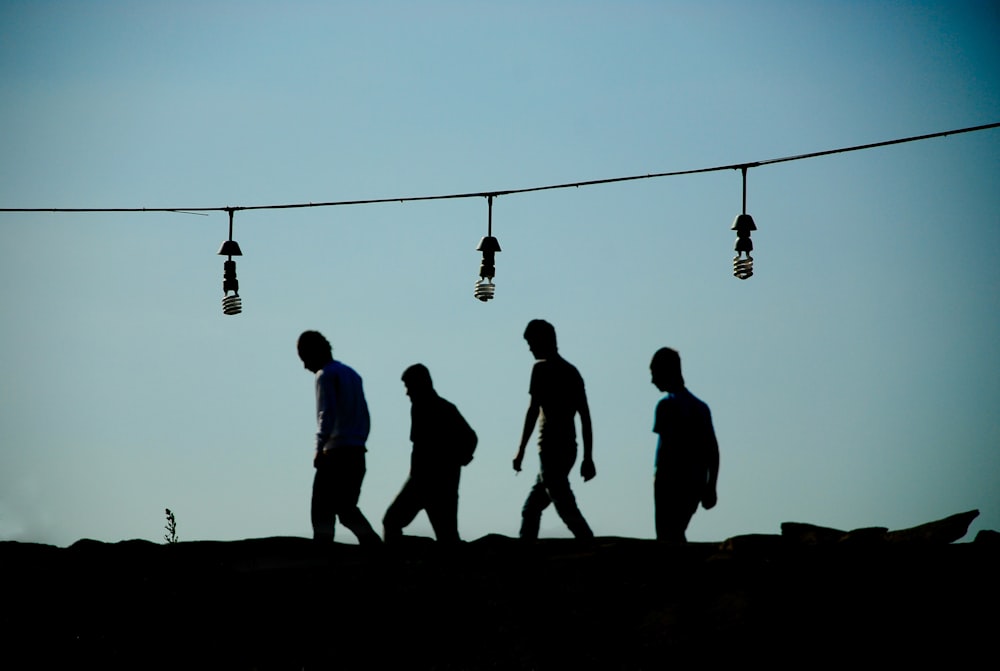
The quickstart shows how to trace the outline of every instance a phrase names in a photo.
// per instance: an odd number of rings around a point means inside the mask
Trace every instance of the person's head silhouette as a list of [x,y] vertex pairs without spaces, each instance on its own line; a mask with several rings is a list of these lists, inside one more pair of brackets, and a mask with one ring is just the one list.
[[401,378],[406,388],[408,396],[413,400],[423,397],[433,393],[433,383],[428,369],[422,364],[417,363],[411,366],[406,369]]
[[557,346],[555,329],[549,322],[539,319],[534,319],[529,322],[524,333],[524,337],[528,344],[530,350],[535,357],[539,359],[544,359],[552,356],[557,353]]
[[328,340],[318,331],[305,331],[300,336],[297,343],[298,354],[305,368],[315,373],[324,368],[332,359],[332,349]]
[[667,392],[678,391],[684,387],[684,381],[681,371],[681,365],[679,353],[675,350],[665,347],[656,351],[652,359],[650,366],[652,382],[659,390]]

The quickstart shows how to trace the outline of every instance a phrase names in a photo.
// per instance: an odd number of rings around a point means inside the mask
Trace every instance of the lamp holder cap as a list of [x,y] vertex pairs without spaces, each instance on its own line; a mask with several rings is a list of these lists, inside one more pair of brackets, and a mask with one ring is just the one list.
[[758,230],[751,215],[744,213],[736,217],[730,230],[739,231],[751,231]]
[[242,256],[242,253],[238,243],[233,240],[228,240],[223,242],[217,254],[219,255],[234,256]]
[[502,251],[497,238],[490,236],[484,236],[480,241],[476,249],[477,251],[488,252],[498,252]]

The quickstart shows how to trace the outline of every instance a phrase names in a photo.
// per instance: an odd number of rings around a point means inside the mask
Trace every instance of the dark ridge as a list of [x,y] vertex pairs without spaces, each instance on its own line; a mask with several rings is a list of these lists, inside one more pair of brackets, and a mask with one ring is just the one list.
[[[844,531],[787,522],[781,535],[740,536],[719,544],[668,545],[649,540],[603,537],[587,542],[552,539],[527,544],[495,534],[450,549],[423,538],[405,538],[400,547],[372,549],[340,544],[319,548],[308,539],[281,537],[228,542],[198,541],[167,545],[134,540],[110,544],[84,539],[67,548],[19,542],[0,542],[0,564],[5,580],[0,636],[6,657],[25,667],[314,669],[650,669],[692,663],[716,666],[720,661],[761,660],[782,666],[813,666],[818,660],[916,662],[946,656],[951,663],[970,662],[994,642],[998,621],[1000,543],[995,532],[982,532],[974,543],[952,544],[957,516],[932,524],[898,533],[876,528]],[[972,518],[968,512],[957,521],[966,529]]]

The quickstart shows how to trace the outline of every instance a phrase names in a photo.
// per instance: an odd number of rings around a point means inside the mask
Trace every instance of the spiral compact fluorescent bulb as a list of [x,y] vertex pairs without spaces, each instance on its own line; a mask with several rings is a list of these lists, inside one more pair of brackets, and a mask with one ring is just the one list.
[[487,236],[482,238],[476,249],[483,252],[483,258],[479,272],[480,280],[476,282],[474,296],[479,300],[485,302],[494,298],[495,285],[492,281],[495,275],[495,253],[501,251],[497,238],[491,236]]
[[[238,281],[236,277],[236,263],[230,259],[224,262],[224,296],[222,300],[223,313],[226,315],[233,315],[240,314],[242,310],[242,306],[241,299],[238,294]],[[232,290],[232,294],[228,293]]]

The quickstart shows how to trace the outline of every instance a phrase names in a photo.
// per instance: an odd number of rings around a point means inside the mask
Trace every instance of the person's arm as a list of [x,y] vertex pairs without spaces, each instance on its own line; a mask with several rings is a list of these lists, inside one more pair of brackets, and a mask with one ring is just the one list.
[[720,459],[718,445],[711,419],[709,414],[708,419],[707,452],[706,456],[708,471],[705,492],[702,498],[702,505],[706,510],[714,507],[717,502],[717,483]]
[[526,414],[519,448],[513,462],[513,467],[516,472],[520,472],[525,452],[526,446],[535,427],[540,411],[540,407],[533,396]]
[[592,479],[596,476],[596,467],[593,460],[593,442],[591,418],[588,403],[584,391],[579,409],[581,424],[581,430],[584,449],[583,459],[581,465],[581,475],[586,482]]
[[336,417],[336,388],[334,384],[333,375],[322,371],[317,377],[316,382],[317,404],[317,416],[318,430],[316,436],[316,452],[317,456],[322,453],[324,447],[333,434]]

